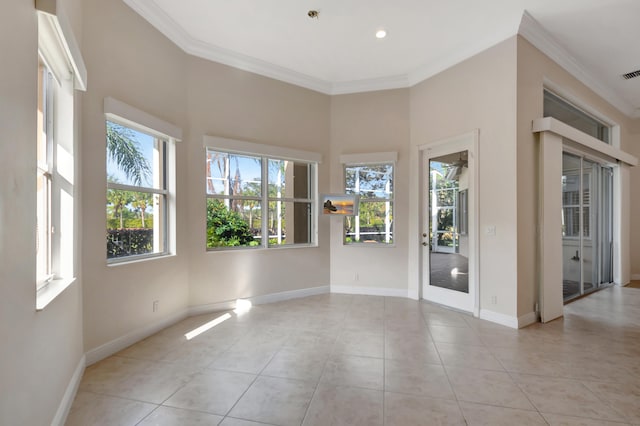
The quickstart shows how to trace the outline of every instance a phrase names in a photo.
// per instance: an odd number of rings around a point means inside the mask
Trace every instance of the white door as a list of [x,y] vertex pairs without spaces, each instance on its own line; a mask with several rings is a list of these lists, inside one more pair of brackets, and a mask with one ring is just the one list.
[[421,173],[422,207],[421,221],[422,265],[422,297],[428,300],[478,315],[477,288],[478,283],[477,260],[477,131],[462,136],[426,145],[422,149]]

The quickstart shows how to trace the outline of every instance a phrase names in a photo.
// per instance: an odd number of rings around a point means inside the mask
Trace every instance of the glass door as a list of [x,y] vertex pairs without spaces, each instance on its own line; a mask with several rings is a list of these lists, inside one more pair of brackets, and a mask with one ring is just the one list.
[[567,301],[591,292],[613,281],[612,219],[613,193],[613,172],[611,168],[583,157],[565,152],[563,156],[562,201],[563,271],[563,299]]
[[423,196],[422,216],[423,220],[422,241],[422,292],[425,299],[468,312],[476,312],[477,307],[476,276],[477,243],[476,224],[474,214],[476,202],[475,183],[476,164],[473,152],[473,140],[462,139],[456,143],[444,144],[424,150],[424,164],[422,184]]
[[463,213],[460,208],[460,203],[461,194],[466,194],[467,189],[468,151],[462,151],[429,160],[429,173],[430,181],[429,204],[430,254],[430,285],[461,292],[468,293],[468,255],[467,250],[461,248],[460,241],[466,237],[466,233],[462,234],[460,227]]

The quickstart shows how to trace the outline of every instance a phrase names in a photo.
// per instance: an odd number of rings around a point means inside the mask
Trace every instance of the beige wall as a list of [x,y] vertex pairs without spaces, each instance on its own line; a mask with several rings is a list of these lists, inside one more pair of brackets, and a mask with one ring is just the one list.
[[[18,0],[6,0],[3,4],[0,16],[0,56],[2,60],[2,77],[0,81],[0,339],[0,425],[49,425],[53,420],[73,373],[79,366],[83,355],[81,281],[79,264],[76,271],[78,279],[41,312],[35,312],[35,240],[35,222],[36,188],[35,175],[36,153],[37,47],[37,20],[33,2]],[[61,1],[61,7],[69,17],[76,39],[81,40],[81,1]],[[75,247],[80,250],[79,238]]]
[[[198,307],[243,298],[328,285],[329,267],[328,226],[320,223],[318,247],[215,252],[206,252],[205,193],[205,157],[202,135],[213,135],[322,153],[326,161],[319,168],[319,191],[326,191],[328,179],[329,125],[329,96],[186,55],[145,21],[122,3],[94,0],[85,5],[85,57],[92,84],[84,99],[84,136],[86,148],[84,157],[84,264],[87,280],[84,290],[85,350],[90,351],[128,335],[151,329],[155,325],[186,314],[189,307]],[[105,256],[105,201],[106,191],[105,128],[102,102],[105,96],[111,96],[183,128],[184,138],[177,146],[177,256],[140,262],[107,266]],[[155,300],[159,300],[159,311],[154,313],[152,307]]]
[[[535,196],[530,195],[538,193],[538,149],[537,138],[531,131],[531,124],[534,119],[542,117],[543,107],[543,88],[546,80],[562,88],[563,92],[578,100],[584,105],[588,105],[621,126],[621,149],[636,155],[640,153],[638,147],[638,136],[630,133],[633,123],[626,117],[585,86],[523,38],[518,36],[518,83],[517,152],[518,170],[517,179],[518,213],[518,314],[523,315],[530,311],[537,298],[537,273],[536,269],[537,251],[537,242],[536,229],[538,206]],[[632,273],[640,274],[640,246],[636,241],[640,240],[640,227],[632,225],[631,240],[637,246],[630,251],[636,259],[631,261]],[[622,196],[632,204],[631,216],[633,224],[640,213],[637,190]],[[640,176],[637,169],[632,172],[632,188],[640,185]],[[629,233],[623,232],[623,237],[627,238]],[[624,245],[622,250],[628,250]]]
[[[419,214],[419,175],[420,161],[417,146],[464,134],[479,128],[479,229],[480,309],[512,317],[516,316],[517,259],[516,184],[516,38],[513,37],[413,87],[411,91],[411,139],[412,153],[410,194],[409,285],[414,287],[419,278],[418,271],[420,261],[417,249],[420,243],[419,235],[422,231]],[[496,236],[491,236],[483,233],[487,226],[496,226]],[[490,303],[494,296],[498,299],[496,304]]]
[[[320,222],[331,224],[331,286],[357,287],[370,290],[379,294],[406,294],[407,284],[407,241],[409,140],[409,89],[402,89],[347,95],[335,96],[331,98],[331,158],[330,183],[331,193],[344,193],[344,171],[339,155],[396,151],[398,155],[394,179],[395,200],[394,209],[394,245],[385,247],[381,245],[343,245],[343,218],[320,216]],[[354,279],[358,273],[358,280]]]
[[[186,313],[189,308],[237,299],[331,284],[413,292],[419,279],[420,188],[418,146],[478,129],[480,133],[480,308],[510,317],[528,315],[536,299],[535,201],[537,170],[535,139],[530,132],[530,121],[542,114],[542,79],[550,78],[622,125],[622,149],[640,157],[640,120],[628,120],[522,39],[515,36],[409,89],[332,97],[188,56],[120,1],[61,1],[82,49],[88,72],[89,90],[77,98],[78,114],[82,114],[78,195],[77,248],[81,253],[76,282],[42,312],[35,312],[35,213],[35,155],[37,17],[32,2],[7,0],[0,18],[0,53],[3,59],[3,77],[0,81],[0,296],[0,340],[6,350],[0,351],[0,424],[50,425],[84,352]],[[205,251],[204,151],[201,138],[205,134],[318,152],[325,158],[319,169],[319,193],[343,191],[341,154],[399,151],[396,173],[395,246],[386,248],[343,247],[340,219],[319,217],[319,247],[223,252]],[[183,128],[184,140],[177,146],[177,256],[107,267],[105,256],[105,129],[102,103],[105,96],[111,96]],[[640,197],[635,189],[631,194],[631,274],[640,273]],[[640,185],[640,171],[631,170],[632,188]],[[496,226],[496,236],[484,235],[485,227]],[[153,300],[160,300],[160,311],[152,313]]]
[[[640,188],[640,165],[631,169],[630,173],[631,183],[630,210],[630,249],[631,279],[636,280],[640,280],[640,191],[637,189]],[[638,158],[640,158],[640,118],[632,121],[630,134],[624,146],[624,149]]]
[[[84,56],[89,76],[89,87],[83,98],[83,266],[86,279],[84,283],[84,328],[85,350],[89,350],[178,314],[186,309],[188,301],[188,240],[184,237],[187,232],[187,143],[181,141],[177,146],[177,256],[142,262],[107,266],[105,233],[106,163],[105,119],[103,111],[103,99],[108,95],[185,129],[187,124],[186,103],[186,55],[145,21],[120,1],[89,0],[84,2]],[[160,301],[157,313],[152,310],[154,300]]]
[[188,201],[188,244],[190,293],[189,304],[194,307],[244,298],[328,285],[329,275],[329,243],[327,222],[319,221],[318,247],[215,251],[206,252],[205,154],[202,135],[218,136],[258,143],[321,153],[324,161],[319,166],[319,192],[326,192],[328,188],[329,154],[329,96],[193,57],[187,60],[189,136],[186,142],[189,167],[186,194]]

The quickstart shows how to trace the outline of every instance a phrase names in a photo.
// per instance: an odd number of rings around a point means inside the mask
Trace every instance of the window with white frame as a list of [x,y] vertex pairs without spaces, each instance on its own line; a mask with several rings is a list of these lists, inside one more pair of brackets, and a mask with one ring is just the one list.
[[36,127],[36,189],[35,255],[36,273],[36,309],[41,310],[74,281],[75,271],[75,173],[76,169],[74,123],[74,89],[84,90],[86,86],[86,71],[72,32],[58,7],[48,10],[55,2],[39,2],[35,3],[38,11],[38,63]]
[[[237,141],[235,145],[245,148],[242,153],[228,150],[228,140],[205,137],[213,144],[221,147],[206,147],[206,215],[207,249],[249,248],[295,246],[311,246],[316,244],[316,175],[317,165],[316,156],[296,151],[284,156],[278,156],[287,153],[277,149],[272,154],[269,146]],[[298,153],[302,158],[293,158]]]
[[344,244],[368,243],[381,244],[391,244],[393,243],[394,165],[393,161],[373,164],[346,164],[344,169],[345,173],[345,193],[359,195],[358,216],[344,218]]
[[[143,112],[108,97],[105,101],[106,125],[107,190],[106,205],[106,246],[107,258],[110,263],[165,255],[173,253],[173,219],[175,177],[173,172],[175,161],[175,142],[181,137],[180,130],[167,123],[163,123]],[[152,127],[157,122],[169,129],[168,133]]]
[[37,148],[37,190],[36,239],[37,289],[41,288],[53,278],[52,251],[53,230],[52,217],[52,201],[51,196],[54,171],[53,162],[53,101],[56,82],[51,72],[40,58],[38,72]]
[[612,143],[611,131],[611,126],[567,101],[549,90],[544,89],[543,114],[544,117],[552,117],[587,134],[608,144]]

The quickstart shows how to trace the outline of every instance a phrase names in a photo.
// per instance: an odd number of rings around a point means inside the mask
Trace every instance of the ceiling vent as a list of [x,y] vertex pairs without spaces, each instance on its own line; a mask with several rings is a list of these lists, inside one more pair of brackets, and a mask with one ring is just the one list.
[[623,78],[628,80],[633,78],[640,77],[640,70],[638,70],[628,73],[622,75]]

